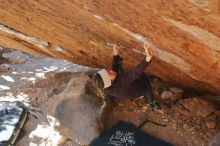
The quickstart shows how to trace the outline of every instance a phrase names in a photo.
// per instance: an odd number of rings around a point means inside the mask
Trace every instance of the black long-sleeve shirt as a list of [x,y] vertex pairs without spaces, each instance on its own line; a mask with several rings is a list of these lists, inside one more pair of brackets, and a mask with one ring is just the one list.
[[[136,67],[124,73],[119,74],[113,82],[111,86],[105,89],[105,90],[107,94],[117,98],[131,99],[140,97],[144,95],[147,91],[147,87],[146,83],[142,80],[140,78],[144,73],[144,71],[148,65],[149,64],[145,59],[139,63]],[[118,55],[117,56],[113,56],[112,66],[112,70],[118,73],[119,68],[118,66],[118,62],[120,58]]]

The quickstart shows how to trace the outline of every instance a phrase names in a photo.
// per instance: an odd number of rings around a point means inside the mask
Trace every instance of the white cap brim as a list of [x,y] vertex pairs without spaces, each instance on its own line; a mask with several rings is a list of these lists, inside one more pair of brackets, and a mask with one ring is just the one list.
[[98,75],[99,73],[104,83],[104,89],[111,86],[111,80],[108,72],[104,69],[103,69],[99,71],[98,70]]

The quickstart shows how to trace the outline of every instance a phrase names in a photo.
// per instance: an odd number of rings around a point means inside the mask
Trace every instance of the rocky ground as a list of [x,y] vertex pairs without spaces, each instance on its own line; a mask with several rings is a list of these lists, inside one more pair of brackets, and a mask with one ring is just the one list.
[[[163,99],[159,94],[158,98],[162,103],[162,110],[157,111],[150,109],[143,99],[139,99],[131,101],[115,101],[115,106],[113,111],[111,114],[109,122],[109,128],[118,121],[121,120],[130,122],[138,126],[145,120],[153,121],[166,126],[160,126],[153,123],[149,122],[142,127],[142,130],[155,136],[170,142],[175,145],[182,146],[206,146],[210,140],[214,137],[219,130],[219,116],[217,120],[217,117],[219,113],[214,107],[219,107],[219,100],[214,106],[211,101],[207,101],[208,95],[204,98],[196,96],[191,96],[187,95],[179,96],[179,99],[175,97],[176,95],[174,94],[168,98]],[[166,90],[162,92],[162,95],[167,94],[171,91]],[[157,84],[162,81],[156,81],[157,82],[152,84]],[[171,99],[174,98],[175,100]]]
[[[112,110],[109,114],[107,125],[108,128],[112,126],[116,123],[121,120],[129,122],[139,126],[145,119],[164,125],[163,127],[151,122],[146,123],[142,128],[142,130],[148,133],[178,146],[205,146],[209,144],[215,146],[211,144],[213,138],[220,132],[220,98],[219,96],[206,93],[201,94],[189,89],[182,89],[179,87],[168,84],[156,77],[151,77],[154,93],[157,99],[161,104],[162,108],[161,110],[152,110],[145,102],[143,98],[132,100],[120,100],[114,99]],[[15,51],[10,49],[0,48],[0,101],[7,100],[13,101],[17,100],[21,101],[30,106],[33,106],[40,109],[43,113],[47,113],[48,106],[50,101],[53,96],[57,95],[65,89],[74,72],[85,71],[90,70],[88,68],[72,64],[68,62],[47,58],[36,57],[23,53],[19,51]],[[58,145],[62,142],[60,145],[77,145],[65,138],[52,128],[47,120],[47,114],[36,114],[39,119],[35,119],[33,116],[29,116],[23,131],[16,145]]]

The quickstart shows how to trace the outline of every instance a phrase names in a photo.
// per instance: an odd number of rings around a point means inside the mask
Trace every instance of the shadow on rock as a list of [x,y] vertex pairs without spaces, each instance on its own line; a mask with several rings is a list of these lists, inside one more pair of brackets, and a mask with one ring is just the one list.
[[80,144],[87,145],[93,141],[94,139],[98,138],[101,133],[104,129],[106,121],[108,117],[107,113],[111,109],[110,102],[105,95],[100,93],[98,89],[94,87],[91,81],[92,75],[89,73],[75,73],[65,89],[59,94],[54,96],[49,106],[48,113],[48,119],[51,125],[64,136],[69,139]]

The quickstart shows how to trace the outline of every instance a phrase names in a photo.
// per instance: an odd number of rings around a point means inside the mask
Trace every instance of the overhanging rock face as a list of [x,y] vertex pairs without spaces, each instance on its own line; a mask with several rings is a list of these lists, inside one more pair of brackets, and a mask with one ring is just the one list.
[[220,20],[219,11],[215,4],[219,5],[219,0],[172,0],[168,1],[162,0],[147,1],[127,0],[103,0],[99,1],[91,0],[21,0],[17,1],[9,0],[0,0],[0,44],[6,47],[14,48],[28,52],[33,54],[49,56],[68,60],[74,63],[95,67],[110,67],[111,62],[112,50],[108,45],[112,43],[116,43],[123,46],[121,54],[124,58],[124,65],[128,69],[137,64],[144,56],[143,43],[148,43],[153,45],[155,58],[149,67],[147,72],[158,76],[169,82],[187,87],[192,87],[201,90],[210,91],[214,93],[220,94]]

